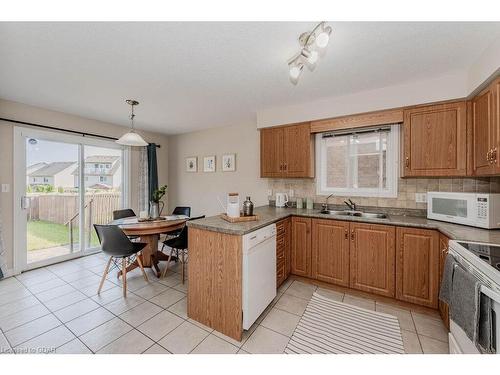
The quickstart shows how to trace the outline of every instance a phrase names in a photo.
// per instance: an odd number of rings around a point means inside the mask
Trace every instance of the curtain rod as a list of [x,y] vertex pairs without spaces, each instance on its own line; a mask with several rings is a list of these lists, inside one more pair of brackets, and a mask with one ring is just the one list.
[[[84,137],[86,136],[90,136],[100,138],[112,140],[117,140],[118,138],[91,133],[89,133],[55,127],[28,122],[21,121],[4,118],[0,118],[0,121],[12,122],[13,123],[31,126],[36,127],[53,130],[61,131],[80,135]],[[157,148],[161,148],[161,145],[157,144]]]

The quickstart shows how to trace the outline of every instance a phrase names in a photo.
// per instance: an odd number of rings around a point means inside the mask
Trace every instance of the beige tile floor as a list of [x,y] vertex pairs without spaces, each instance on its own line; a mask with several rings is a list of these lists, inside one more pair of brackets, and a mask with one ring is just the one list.
[[0,353],[144,353],[150,354],[187,353],[282,353],[314,291],[333,299],[394,315],[399,318],[405,349],[408,353],[448,353],[447,332],[438,315],[428,315],[368,299],[318,287],[295,280],[289,280],[280,287],[276,298],[249,331],[245,331],[241,343],[188,318],[186,311],[186,285],[182,285],[176,264],[168,277],[160,281],[148,270],[150,282],[146,283],[137,270],[128,274],[129,293],[127,299],[122,298],[121,284],[114,272],[109,275],[100,296],[96,294],[99,277],[105,265],[105,255],[97,254],[27,272],[15,277],[0,281]]

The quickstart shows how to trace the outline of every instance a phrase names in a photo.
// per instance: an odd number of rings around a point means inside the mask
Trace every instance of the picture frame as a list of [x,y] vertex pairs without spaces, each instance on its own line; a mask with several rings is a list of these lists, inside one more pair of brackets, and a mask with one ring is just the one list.
[[216,156],[214,155],[210,156],[205,156],[204,159],[204,172],[215,172],[216,170]]
[[224,154],[222,157],[222,171],[225,172],[232,172],[236,171],[236,154],[232,153],[233,154]]
[[188,172],[193,173],[198,171],[198,161],[196,156],[192,157],[186,157],[185,162],[186,160],[186,172]]

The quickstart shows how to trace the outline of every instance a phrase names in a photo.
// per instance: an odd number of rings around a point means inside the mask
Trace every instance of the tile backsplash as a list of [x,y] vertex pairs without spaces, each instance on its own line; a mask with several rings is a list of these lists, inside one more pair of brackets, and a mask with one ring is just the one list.
[[[415,198],[415,193],[425,193],[429,191],[462,192],[500,193],[500,177],[489,177],[485,178],[410,178],[404,179],[400,178],[398,182],[398,198],[351,197],[359,206],[387,207],[398,208],[427,209],[427,203],[416,203]],[[268,188],[273,190],[273,199],[276,192],[281,192],[288,193],[291,188],[294,192],[294,196],[289,200],[294,201],[296,197],[312,197],[315,203],[324,203],[327,196],[323,195],[316,195],[316,181],[313,179],[268,179]],[[348,196],[338,195],[329,199],[329,203],[336,204],[341,204]]]

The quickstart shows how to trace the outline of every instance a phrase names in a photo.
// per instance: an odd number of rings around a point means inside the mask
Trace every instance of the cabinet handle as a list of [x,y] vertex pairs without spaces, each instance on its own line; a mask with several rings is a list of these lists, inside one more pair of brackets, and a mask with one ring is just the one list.
[[491,163],[496,163],[497,161],[497,149],[496,147],[492,150],[491,157]]
[[405,167],[408,168],[409,168],[410,164],[410,160],[408,156],[405,158]]
[[486,159],[490,164],[491,162],[491,156],[492,150],[489,150],[486,155]]
[[351,230],[351,240],[354,241],[355,237],[355,235],[354,230]]
[[286,172],[287,168],[287,163],[284,163],[284,169]]
[[348,231],[346,228],[345,231],[344,235],[345,235],[344,237],[347,241],[348,237]]
[[281,172],[283,170],[283,166],[284,165],[280,164],[279,169]]

